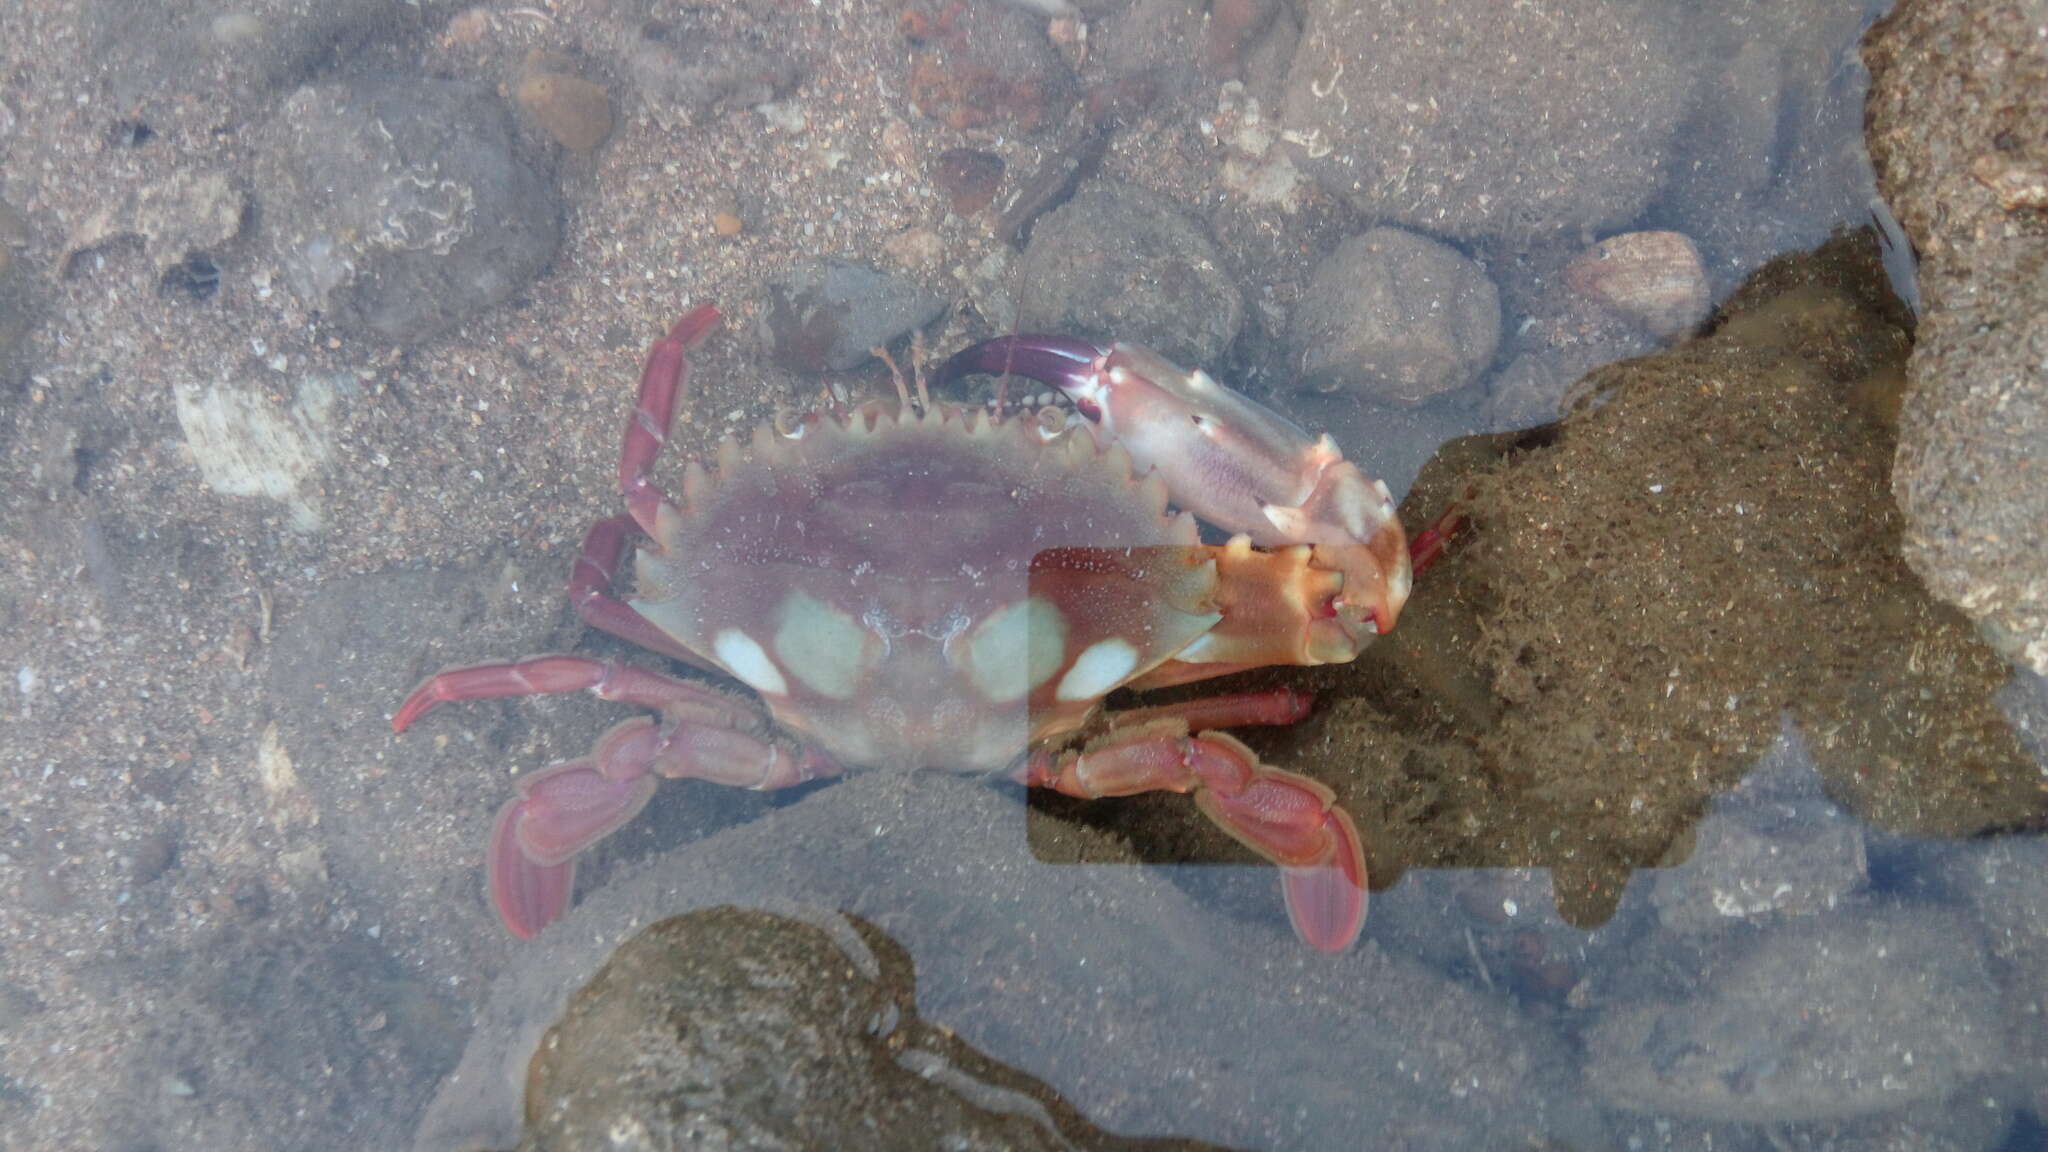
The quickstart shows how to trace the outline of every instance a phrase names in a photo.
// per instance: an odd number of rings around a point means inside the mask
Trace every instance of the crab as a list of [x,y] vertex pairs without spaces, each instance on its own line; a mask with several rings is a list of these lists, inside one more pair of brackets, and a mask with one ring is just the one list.
[[[651,475],[688,377],[687,352],[710,334],[720,314],[708,305],[686,313],[649,351],[617,469],[626,511],[591,528],[567,586],[581,620],[647,649],[747,685],[754,697],[627,663],[564,654],[441,671],[423,681],[392,717],[401,733],[442,702],[580,691],[650,711],[609,729],[587,755],[524,774],[497,816],[487,858],[489,896],[507,929],[528,939],[567,911],[578,854],[638,815],[663,777],[777,790],[859,769],[939,768],[996,775],[1086,799],[1160,791],[1187,794],[1221,830],[1280,868],[1285,908],[1298,937],[1319,951],[1348,949],[1366,920],[1367,876],[1360,833],[1325,785],[1264,763],[1223,728],[1298,722],[1310,709],[1307,695],[1286,688],[1218,695],[1105,715],[1110,692],[1185,684],[1256,667],[1344,662],[1395,622],[1410,587],[1410,551],[1386,486],[1273,412],[1144,348],[1028,334],[994,339],[963,350],[937,370],[934,387],[970,374],[1014,374],[1059,386],[1074,405],[1019,413],[994,407],[933,403],[921,374],[915,399],[896,375],[898,400],[827,406],[720,443],[713,469],[692,461],[673,500]],[[635,538],[635,595],[614,595],[614,571]],[[1205,544],[1196,518],[1232,536]]]

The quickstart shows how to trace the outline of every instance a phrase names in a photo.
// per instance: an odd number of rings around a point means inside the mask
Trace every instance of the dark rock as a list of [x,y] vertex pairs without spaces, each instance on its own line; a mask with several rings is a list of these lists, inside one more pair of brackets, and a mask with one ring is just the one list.
[[723,905],[664,920],[629,939],[573,998],[534,1059],[526,1104],[525,1152],[565,1152],[602,1146],[867,1149],[966,1148],[997,1150],[1124,1148],[1132,1142],[1104,1138],[1043,1085],[985,1058],[942,1027],[919,1019],[911,958],[876,928],[822,910],[794,918]]
[[2048,46],[2038,31],[2048,20],[2048,0],[1986,5],[1960,0],[1908,0],[1871,31],[1864,52],[1872,73],[1868,136],[1882,191],[1922,257],[1923,316],[1911,362],[1893,490],[1907,519],[1907,560],[1938,596],[1963,608],[2007,657],[2048,675],[2048,533],[2048,360],[2048,193]]
[[1017,296],[1022,328],[1148,345],[1185,366],[1215,362],[1235,340],[1243,322],[1243,301],[1208,233],[1168,198],[1130,185],[1098,180],[1086,184],[1071,200],[1038,220],[1019,266]]
[[774,361],[791,371],[809,377],[828,371],[850,371],[871,360],[871,349],[887,346],[938,318],[947,304],[907,279],[843,260],[799,264],[770,287],[762,321],[762,339]]
[[1287,83],[1282,121],[1307,142],[1293,144],[1296,164],[1368,217],[1462,240],[1612,229],[1635,219],[1663,183],[1667,150],[1681,112],[1683,87],[1672,80],[1684,67],[1662,11],[1610,0],[1561,0],[1540,6],[1466,6],[1411,0],[1364,6],[1345,0],[1312,0],[1304,5],[1304,29]]
[[342,326],[383,340],[405,342],[426,339],[512,296],[533,279],[553,256],[560,237],[560,206],[550,178],[519,153],[508,111],[488,89],[462,82],[383,75],[299,89],[267,128],[270,144],[259,164],[258,193],[273,249],[295,294]]
[[[781,911],[795,905],[836,909],[883,927],[916,959],[918,1014],[986,1054],[1044,1082],[1095,1123],[1113,1130],[1168,1132],[1242,1147],[1337,1147],[1368,1131],[1385,1147],[1497,1149],[1549,1136],[1570,1147],[1602,1147],[1597,1125],[1569,1083],[1569,1058],[1553,1036],[1447,978],[1364,945],[1347,955],[1313,955],[1291,937],[1270,871],[1259,874],[1260,924],[1229,920],[1195,903],[1109,837],[1070,825],[1064,833],[1094,865],[1035,861],[1024,843],[1025,813],[1020,800],[956,775],[877,772],[852,777],[752,823],[664,857],[593,895],[514,958],[482,1013],[470,1050],[423,1122],[415,1148],[427,1150],[504,1146],[517,1140],[529,1058],[567,1000],[621,943],[653,920],[726,903]],[[756,965],[755,980],[815,981],[817,967],[788,967],[780,959]],[[831,974],[853,965],[833,956]]]
[[1351,391],[1379,401],[1412,405],[1471,384],[1491,364],[1500,340],[1501,308],[1497,289],[1484,271],[1449,246],[1396,228],[1378,228],[1344,242],[1318,266],[1294,316],[1291,340],[1299,372],[1294,385],[1311,391]]

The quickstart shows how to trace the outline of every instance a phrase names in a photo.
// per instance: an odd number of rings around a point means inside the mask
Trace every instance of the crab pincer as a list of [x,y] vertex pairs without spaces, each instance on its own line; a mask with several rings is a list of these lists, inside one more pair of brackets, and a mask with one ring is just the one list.
[[1367,478],[1326,435],[1315,438],[1277,413],[1225,387],[1201,370],[1186,371],[1152,350],[1122,342],[1108,347],[1069,337],[1024,333],[985,341],[958,352],[934,375],[935,388],[966,375],[1009,373],[1058,387],[1096,428],[1098,436],[1124,446],[1138,469],[1158,472],[1180,507],[1263,548],[1309,545],[1314,567],[1343,574],[1343,580],[1328,606],[1350,652],[1331,659],[1350,659],[1367,636],[1391,629],[1410,590],[1411,570],[1406,538],[1385,483]]

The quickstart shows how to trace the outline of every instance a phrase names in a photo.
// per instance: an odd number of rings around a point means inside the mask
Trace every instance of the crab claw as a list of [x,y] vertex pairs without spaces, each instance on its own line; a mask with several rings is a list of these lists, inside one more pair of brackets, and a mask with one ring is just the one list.
[[1144,347],[1120,343],[1105,349],[1086,341],[1047,335],[1018,335],[985,341],[955,354],[937,373],[940,384],[968,374],[1008,371],[1060,388],[1099,429],[1129,451],[1136,469],[1158,471],[1175,503],[1201,519],[1266,547],[1312,544],[1318,566],[1343,573],[1345,581],[1333,605],[1355,643],[1392,627],[1409,592],[1411,573],[1406,539],[1385,484],[1367,478],[1326,435],[1315,439],[1277,413],[1223,386],[1200,370],[1189,372]]
[[[930,386],[937,389],[968,375],[1013,375],[1052,385],[1073,396],[1093,370],[1094,363],[1109,350],[1082,339],[1050,335],[1021,335],[988,340],[965,348],[948,359],[933,375]],[[1092,420],[1101,418],[1099,413],[1082,407],[1083,415]]]

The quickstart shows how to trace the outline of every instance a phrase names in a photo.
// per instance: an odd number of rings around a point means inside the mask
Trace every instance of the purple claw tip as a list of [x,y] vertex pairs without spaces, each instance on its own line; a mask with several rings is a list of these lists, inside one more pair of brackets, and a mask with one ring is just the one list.
[[1087,368],[1108,351],[1088,340],[1047,334],[1022,334],[993,338],[965,348],[947,360],[934,375],[932,386],[942,387],[969,375],[1012,375],[1064,388],[1078,382]]

